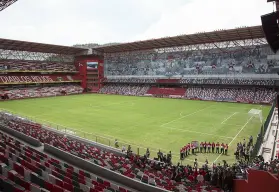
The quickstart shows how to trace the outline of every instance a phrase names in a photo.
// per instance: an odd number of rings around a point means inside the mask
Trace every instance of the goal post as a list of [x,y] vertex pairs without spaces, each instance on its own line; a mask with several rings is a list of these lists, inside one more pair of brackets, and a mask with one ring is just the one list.
[[262,110],[258,109],[251,109],[248,113],[249,120],[258,119],[261,124],[263,124],[263,119]]

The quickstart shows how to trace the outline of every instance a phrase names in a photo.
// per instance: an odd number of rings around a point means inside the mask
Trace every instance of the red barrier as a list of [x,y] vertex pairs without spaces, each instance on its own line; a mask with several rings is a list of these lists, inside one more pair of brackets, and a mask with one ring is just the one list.
[[245,192],[249,191],[254,192],[278,192],[279,190],[279,184],[278,175],[277,177],[268,172],[264,171],[253,170],[249,170],[248,179],[246,180],[235,180],[234,183],[234,191],[237,192]]
[[[84,88],[91,88],[90,83],[89,81],[88,83],[88,76],[90,76],[91,75],[87,73],[91,71],[96,71],[97,69],[98,77],[98,90],[99,90],[102,84],[102,81],[101,81],[104,77],[104,64],[103,60],[95,56],[90,56],[84,55],[86,56],[77,57],[75,63],[75,65],[81,77],[81,86]],[[97,62],[98,64],[98,68],[96,69],[91,69],[87,67],[87,63],[89,62]]]
[[184,96],[185,92],[186,92],[186,88],[165,88],[151,87],[147,92],[147,94],[160,95],[175,95]]

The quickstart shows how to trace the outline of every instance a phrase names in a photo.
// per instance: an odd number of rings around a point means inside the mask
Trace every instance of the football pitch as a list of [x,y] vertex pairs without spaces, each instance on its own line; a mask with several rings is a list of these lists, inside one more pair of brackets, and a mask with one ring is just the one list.
[[130,144],[134,152],[144,154],[147,147],[151,150],[151,156],[154,157],[159,149],[164,152],[172,151],[173,157],[173,162],[178,162],[180,148],[191,141],[222,142],[229,144],[229,152],[227,156],[223,155],[208,153],[197,154],[188,156],[183,162],[183,164],[193,164],[193,160],[197,158],[199,162],[204,163],[207,158],[209,163],[226,161],[231,163],[235,161],[234,153],[237,143],[243,141],[244,138],[248,139],[251,134],[256,139],[261,126],[261,121],[257,118],[252,118],[248,115],[248,111],[252,109],[261,109],[263,114],[263,120],[267,116],[271,107],[258,105],[220,102],[200,101],[160,98],[123,96],[113,95],[86,94],[82,95],[19,100],[0,102],[0,109],[9,111],[60,130],[73,134],[108,145],[114,146],[114,139],[118,139],[120,147]]

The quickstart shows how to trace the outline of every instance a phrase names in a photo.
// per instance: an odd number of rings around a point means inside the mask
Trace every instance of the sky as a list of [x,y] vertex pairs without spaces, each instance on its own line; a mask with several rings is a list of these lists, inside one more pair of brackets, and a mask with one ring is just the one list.
[[260,16],[274,11],[273,3],[269,3],[265,0],[159,0],[18,0],[17,2],[0,12],[0,38],[12,39],[44,43],[64,45],[69,45],[91,43],[96,43],[101,44],[115,42],[131,42],[141,40],[201,32],[213,31],[219,29],[229,29],[239,27],[261,25],[261,21]]

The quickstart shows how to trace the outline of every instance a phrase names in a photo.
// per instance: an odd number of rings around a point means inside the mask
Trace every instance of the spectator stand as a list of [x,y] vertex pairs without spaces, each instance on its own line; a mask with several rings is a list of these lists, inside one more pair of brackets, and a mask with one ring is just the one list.
[[275,156],[273,155],[276,153],[276,149],[273,147],[276,146],[276,137],[278,126],[278,112],[277,108],[274,108],[274,110],[266,131],[263,140],[263,142],[258,154],[259,155],[263,156],[263,157],[266,162],[270,160],[270,159],[274,159]]
[[68,83],[64,85],[51,84],[47,84],[43,86],[30,87],[28,86],[25,88],[5,88],[1,90],[0,95],[1,96],[0,101],[11,100],[19,99],[34,98],[48,97],[61,96],[76,94],[80,94],[83,93],[83,89],[80,85],[72,84],[68,84]]
[[[69,88],[69,90],[61,90],[61,92],[72,94],[74,92],[81,92],[78,90],[71,87],[76,82],[80,84],[81,80],[74,62],[74,56],[80,54],[85,53],[88,49],[74,47],[62,46],[29,42],[13,40],[3,39],[0,38],[0,43],[1,47],[0,52],[0,58],[6,58],[0,60],[0,86],[8,86],[8,89],[0,90],[2,96],[5,95],[0,99],[14,99],[34,97],[49,96],[61,95],[61,93],[57,93],[57,86],[53,84],[69,83],[67,86],[63,85],[60,89]],[[17,85],[26,88],[25,92],[22,87],[13,89],[14,85]],[[47,90],[45,84],[48,84],[48,87],[53,86],[53,89]],[[37,85],[36,89],[33,85]],[[50,91],[49,95],[46,91]]]
[[276,94],[275,91],[268,88],[256,88],[252,87],[248,88],[239,88],[239,86],[234,86],[229,88],[225,88],[222,86],[217,87],[215,86],[189,86],[185,88],[178,86],[166,86],[158,85],[158,87],[154,86],[149,87],[148,85],[130,84],[123,83],[123,84],[114,83],[110,83],[105,85],[98,93],[109,94],[129,95],[140,96],[161,96],[173,98],[181,98],[190,99],[207,100],[216,101],[235,102],[250,103],[265,104],[272,104],[274,98]]
[[[216,185],[218,187],[225,189],[229,189],[233,184],[228,185],[227,180],[226,182],[222,180],[219,184],[214,182],[214,175],[212,178],[213,180],[207,179],[211,177],[207,176],[209,169],[205,166],[198,173],[192,168],[188,166],[176,167],[174,172],[183,174],[187,173],[187,179],[185,184],[183,181],[178,183],[173,181],[171,185],[165,186],[167,190],[179,190],[177,189],[190,190],[195,189],[199,191],[201,190],[208,191],[216,190],[219,191],[219,189],[211,186],[200,185],[194,184],[192,179],[199,178],[202,182],[202,178],[196,176],[204,174],[204,181],[210,181],[212,185]],[[255,167],[252,169],[258,169],[268,171],[277,171],[277,168],[272,165],[276,165],[277,161],[273,161],[269,164],[262,166],[262,161],[261,157],[259,157],[254,159],[252,163],[248,163],[239,162],[239,164],[236,164],[229,167],[224,162],[224,166],[220,165],[213,166],[212,175],[216,174],[217,177],[229,177],[232,183],[232,179],[236,177],[245,178],[245,174],[243,176],[243,169],[244,173],[252,167]],[[77,142],[78,146],[84,146],[84,141],[80,140],[72,140],[71,136],[65,138],[62,133],[60,137],[65,139],[66,141]],[[34,131],[34,128],[29,127],[29,128],[25,126],[25,130],[21,128],[25,133],[29,133],[29,131]],[[55,133],[50,135],[53,141],[59,139]],[[148,170],[149,173],[145,172],[140,178],[144,178],[144,174],[151,174],[152,170]],[[90,154],[79,151],[80,155],[85,155],[85,157]],[[24,123],[25,120],[21,118],[20,121],[16,120],[15,122],[20,123]],[[64,150],[61,144],[57,146],[62,150]],[[101,162],[97,163],[101,165],[107,161],[103,161]],[[185,186],[186,182],[187,184],[191,183],[191,186]],[[45,133],[39,133],[39,135],[45,135]],[[156,184],[160,186],[160,185],[157,180]],[[75,145],[70,148],[75,149]],[[188,170],[185,172],[180,170]],[[148,180],[149,185],[151,181]],[[32,136],[36,137],[36,134]],[[105,159],[105,156],[101,157]],[[112,157],[110,153],[110,158]],[[176,174],[175,178],[178,176]],[[73,153],[71,154],[78,155]],[[137,176],[140,173],[138,172]],[[118,156],[114,156],[115,158]],[[163,178],[166,179],[168,178]]]
[[[207,186],[203,184],[189,183],[184,181],[178,182],[171,180],[171,172],[174,171],[172,167],[168,165],[162,167],[161,171],[154,170],[154,162],[156,166],[156,162],[152,161],[147,161],[146,166],[142,166],[138,167],[138,163],[142,164],[136,160],[139,157],[130,154],[130,153],[127,154],[129,159],[123,160],[126,159],[114,153],[107,152],[103,149],[98,149],[93,143],[89,144],[89,141],[85,142],[84,140],[76,139],[75,140],[73,136],[65,137],[65,134],[61,133],[59,134],[47,129],[36,128],[33,126],[41,126],[38,124],[34,124],[26,119],[20,118],[2,113],[0,118],[4,118],[4,123],[11,128],[22,132],[35,138],[37,138],[41,141],[48,144],[53,145],[64,151],[72,153],[73,155],[81,157],[83,159],[91,159],[91,156],[94,156],[94,163],[100,166],[108,168],[121,173],[128,177],[135,179],[147,184],[152,185],[169,190],[178,190],[176,189],[190,190],[192,189],[209,191],[214,190],[221,191],[217,188],[211,187],[207,189]],[[119,167],[119,163],[124,165]],[[158,164],[157,164],[157,166],[163,166]],[[125,169],[121,171],[124,166]]]
[[[24,142],[8,135],[6,133],[0,132],[0,151],[1,149],[0,156],[2,162],[1,167],[1,175],[0,179],[2,184],[1,187],[5,191],[20,191],[24,189],[32,191],[40,190],[61,191],[71,191],[75,190],[80,191],[93,191],[91,192],[103,191],[103,189],[108,189],[111,191],[121,191],[126,192],[131,190],[118,184],[109,181],[96,175],[80,169],[60,160],[53,156],[42,151],[42,149],[31,147]],[[10,147],[2,148],[6,145]],[[8,156],[2,154],[8,154]],[[7,190],[8,187],[11,190]]]

